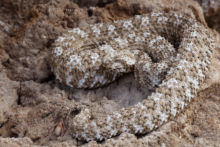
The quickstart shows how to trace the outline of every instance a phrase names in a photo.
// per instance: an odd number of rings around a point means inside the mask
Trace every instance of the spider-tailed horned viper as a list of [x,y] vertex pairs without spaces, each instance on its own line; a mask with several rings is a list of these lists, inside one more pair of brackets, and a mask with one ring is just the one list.
[[173,12],[153,12],[149,14],[141,15],[125,20],[119,20],[109,23],[101,23],[89,25],[85,28],[75,28],[65,33],[56,40],[52,51],[51,62],[52,71],[60,82],[71,87],[80,88],[96,88],[107,84],[113,81],[124,73],[128,73],[133,71],[136,78],[141,85],[156,88],[154,92],[143,101],[131,107],[125,108],[107,115],[103,118],[92,118],[90,109],[84,108],[79,114],[74,117],[70,126],[74,137],[80,140],[88,141],[93,140],[103,140],[120,134],[123,132],[127,132],[135,134],[145,134],[157,128],[169,120],[173,118],[187,106],[196,95],[202,84],[208,71],[214,45],[213,38],[206,26],[201,24],[190,16]]

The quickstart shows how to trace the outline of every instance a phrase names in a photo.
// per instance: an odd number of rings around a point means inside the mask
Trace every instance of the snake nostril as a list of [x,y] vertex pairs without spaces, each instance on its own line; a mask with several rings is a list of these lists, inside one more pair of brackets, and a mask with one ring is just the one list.
[[88,12],[88,16],[91,17],[93,15],[93,11],[94,10],[90,9],[86,12]]
[[150,53],[148,54],[151,59],[153,63],[158,63],[160,61],[156,58],[155,57],[153,54]]
[[70,114],[72,115],[70,116],[76,117],[74,116],[78,115],[81,111],[80,107],[79,109],[76,109],[72,110]]

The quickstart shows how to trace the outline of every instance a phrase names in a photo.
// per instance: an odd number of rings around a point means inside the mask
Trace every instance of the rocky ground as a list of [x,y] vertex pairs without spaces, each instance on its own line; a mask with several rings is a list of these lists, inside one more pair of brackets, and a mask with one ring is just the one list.
[[[220,0],[212,0],[145,0],[0,0],[0,146],[11,146],[15,147],[22,146],[49,146],[53,147],[84,146],[189,146],[219,146],[220,142],[220,34]],[[124,133],[117,137],[101,142],[97,142],[93,141],[88,143],[78,141],[71,137],[71,133],[68,127],[68,120],[78,114],[81,107],[89,107],[94,109],[99,115],[102,112],[108,113],[121,108],[130,106],[142,100],[147,93],[143,93],[139,91],[132,75],[127,75],[115,82],[105,87],[93,90],[86,90],[72,89],[57,82],[50,70],[49,55],[53,41],[63,32],[68,29],[83,25],[116,20],[123,19],[139,14],[149,13],[155,10],[163,11],[170,10],[179,11],[191,15],[205,25],[210,26],[210,32],[214,34],[216,41],[215,55],[213,57],[211,70],[202,89],[195,100],[186,111],[181,114],[174,120],[166,124],[159,129],[143,136],[135,136],[131,134]]]

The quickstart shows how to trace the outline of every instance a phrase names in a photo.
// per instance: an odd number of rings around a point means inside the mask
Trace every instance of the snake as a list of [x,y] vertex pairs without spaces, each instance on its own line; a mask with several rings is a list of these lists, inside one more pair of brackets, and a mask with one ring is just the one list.
[[100,141],[119,135],[124,132],[140,135],[146,134],[158,128],[168,121],[173,119],[181,112],[185,110],[187,105],[195,98],[203,83],[209,70],[214,47],[214,38],[208,27],[202,24],[191,16],[171,11],[167,12],[156,12],[158,11],[147,14],[137,15],[128,19],[118,20],[111,22],[92,24],[68,30],[57,38],[53,45],[51,53],[51,69],[58,81],[63,84],[74,88],[91,89],[101,87],[114,81],[127,73],[134,73],[135,78],[142,87],[156,89],[141,102],[129,107],[124,108],[101,117],[95,117],[90,108],[83,108],[80,113],[73,117],[70,122],[70,127],[72,136],[79,140],[88,142],[93,140]]

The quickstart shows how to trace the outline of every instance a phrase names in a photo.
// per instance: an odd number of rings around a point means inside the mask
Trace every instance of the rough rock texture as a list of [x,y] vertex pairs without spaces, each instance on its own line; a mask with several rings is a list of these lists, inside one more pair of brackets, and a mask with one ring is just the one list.
[[18,98],[17,90],[19,89],[19,82],[13,81],[12,81],[9,79],[4,71],[5,71],[5,68],[1,63],[7,61],[9,57],[7,53],[4,50],[0,49],[0,104],[1,104],[0,111],[0,126],[4,124],[8,119],[13,110],[13,107],[16,106]]
[[26,137],[22,138],[0,138],[0,146],[4,147],[8,146],[6,147],[23,147],[34,146],[33,143],[30,138]]
[[8,79],[6,74],[4,73],[0,73],[0,100],[1,104],[0,111],[0,125],[1,125],[6,122],[9,116],[12,112],[14,106],[16,106],[18,98],[17,91],[17,90],[19,87],[19,83],[15,81],[10,81],[12,80]]
[[[219,61],[220,55],[220,41],[218,41],[216,52],[212,62],[212,70],[206,81],[206,85],[195,100],[183,114],[173,121],[166,124],[157,130],[144,136],[136,136],[129,134],[123,134],[117,137],[101,142],[88,142],[90,143],[79,142],[71,137],[68,127],[68,117],[73,118],[84,108],[93,108],[97,115],[103,115],[103,111],[107,113],[118,110],[122,107],[126,107],[131,106],[143,100],[149,94],[140,92],[139,88],[135,82],[132,75],[125,76],[108,86],[93,90],[83,90],[73,89],[64,86],[56,82],[49,66],[49,56],[51,45],[56,38],[61,35],[64,31],[75,27],[102,22],[110,22],[114,20],[130,18],[136,14],[150,13],[153,10],[167,10],[171,9],[179,12],[183,12],[196,17],[197,20],[205,25],[205,21],[202,8],[195,1],[185,0],[123,0],[119,0],[106,4],[103,0],[104,6],[97,4],[97,1],[89,6],[79,6],[70,0],[8,0],[1,0],[0,7],[0,78],[0,87],[4,92],[0,91],[1,106],[0,113],[0,120],[3,120],[0,126],[0,146],[25,146],[32,145],[41,146],[76,146],[80,145],[89,146],[115,146],[119,145],[142,146],[146,145],[153,146],[216,146],[220,145],[219,138],[219,123],[220,73]],[[220,39],[219,34],[215,38]],[[2,113],[6,109],[7,113]]]

